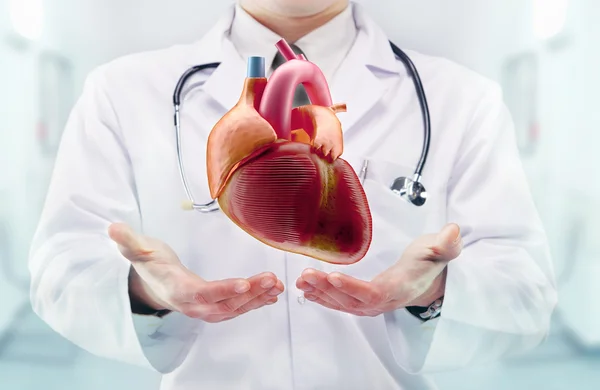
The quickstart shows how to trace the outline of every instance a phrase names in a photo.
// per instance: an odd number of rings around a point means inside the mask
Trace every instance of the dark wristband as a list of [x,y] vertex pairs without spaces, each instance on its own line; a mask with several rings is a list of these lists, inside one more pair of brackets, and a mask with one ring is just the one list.
[[435,301],[430,305],[426,307],[416,306],[409,306],[405,309],[412,315],[418,318],[424,322],[432,320],[439,317],[441,315],[441,311],[444,298],[443,296]]
[[152,316],[155,316],[161,318],[172,312],[166,309],[162,310],[157,310],[152,308],[148,306],[132,300],[131,303],[131,310],[133,314]]

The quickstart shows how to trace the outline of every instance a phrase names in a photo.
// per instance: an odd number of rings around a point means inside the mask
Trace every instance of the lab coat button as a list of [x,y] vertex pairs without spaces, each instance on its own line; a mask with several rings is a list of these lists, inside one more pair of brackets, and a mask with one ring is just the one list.
[[303,293],[299,295],[298,294],[297,300],[300,305],[303,305],[305,302],[305,298]]

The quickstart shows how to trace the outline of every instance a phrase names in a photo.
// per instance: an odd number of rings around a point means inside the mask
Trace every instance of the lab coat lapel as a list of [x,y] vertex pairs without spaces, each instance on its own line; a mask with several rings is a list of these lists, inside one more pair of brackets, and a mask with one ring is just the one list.
[[375,71],[391,74],[397,74],[399,70],[398,64],[390,48],[389,43],[385,35],[358,4],[353,4],[355,22],[359,31],[355,42],[346,58],[336,73],[331,84],[332,100],[336,103],[346,103],[348,112],[338,115],[345,133],[354,128],[368,113],[372,111],[388,89],[389,85],[376,76]]
[[246,64],[228,39],[224,36],[221,44],[222,56],[222,60],[221,64],[214,72],[206,82],[203,89],[205,93],[209,95],[227,111],[234,107],[240,97],[244,84],[246,76]]
[[363,49],[362,44],[357,43],[353,48],[334,77],[332,84],[332,95],[333,103],[346,103],[348,112],[337,115],[342,123],[343,132],[347,132],[351,129],[372,109],[385,93],[387,86],[378,79],[359,56],[359,52]]
[[[212,98],[219,106],[219,110],[224,114],[234,106],[238,101],[243,87],[246,74],[246,66],[245,62],[238,53],[231,42],[228,38],[229,31],[235,15],[235,8],[232,6],[229,10],[219,21],[203,38],[195,48],[194,65],[215,62],[221,63],[210,75],[203,84],[202,91]],[[193,86],[193,82],[189,82],[190,88]]]
[[235,8],[231,7],[229,11],[206,37],[200,46],[200,50],[206,53],[210,56],[210,60],[206,59],[203,62],[220,62],[221,64],[210,76],[203,85],[203,91],[207,94],[219,104],[223,110],[223,114],[232,108],[239,100],[246,76],[246,64],[243,58],[239,54],[229,39],[228,40],[229,31],[235,15]]

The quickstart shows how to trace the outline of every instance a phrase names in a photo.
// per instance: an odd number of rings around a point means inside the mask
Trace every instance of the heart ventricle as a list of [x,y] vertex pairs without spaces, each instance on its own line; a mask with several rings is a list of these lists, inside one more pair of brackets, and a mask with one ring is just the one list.
[[338,158],[331,164],[312,151],[310,145],[296,142],[277,142],[260,150],[256,157],[236,170],[218,199],[221,209],[231,220],[248,233],[268,245],[290,252],[306,255],[329,263],[348,264],[358,261],[366,254],[370,241],[370,217],[365,196],[353,169],[345,160]]
[[[314,64],[298,59],[274,73],[269,82],[264,78],[247,78],[240,100],[215,126],[209,137],[207,149],[207,165],[209,185],[212,197],[217,199],[224,214],[243,230],[265,244],[284,251],[300,254],[333,264],[352,264],[364,258],[371,244],[372,224],[368,201],[355,171],[341,156],[343,150],[341,125],[335,114],[345,110],[345,105],[332,105],[324,78]],[[308,91],[314,104],[291,109],[291,95],[299,77],[309,78]]]

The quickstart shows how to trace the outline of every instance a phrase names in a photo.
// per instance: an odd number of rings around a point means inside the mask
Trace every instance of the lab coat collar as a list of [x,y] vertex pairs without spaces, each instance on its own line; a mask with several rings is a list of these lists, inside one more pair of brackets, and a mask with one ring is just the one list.
[[364,9],[362,5],[353,2],[354,19],[360,34],[353,48],[355,57],[352,59],[373,69],[397,74],[401,72],[402,68],[391,49],[387,35],[379,26],[368,14]]
[[240,55],[245,58],[248,56],[261,56],[265,58],[268,75],[272,61],[275,57],[277,50],[275,43],[281,39],[277,34],[261,24],[250,15],[236,2],[234,9],[234,15],[230,32],[230,38],[234,46]]
[[[309,60],[317,64],[329,81],[346,56],[354,42],[357,29],[353,13],[353,7],[349,6],[339,14],[324,25],[306,34],[294,43],[302,50]],[[281,39],[279,35],[257,21],[240,6],[238,1],[235,8],[235,16],[232,24],[230,38],[237,50],[244,57],[260,55],[266,59],[267,73],[270,77],[272,62],[277,53],[276,43]]]
[[[355,21],[359,30],[356,40],[347,56],[333,78],[330,86],[334,103],[347,103],[348,112],[339,115],[345,132],[351,128],[380,100],[387,89],[387,85],[377,77],[376,72],[400,73],[401,67],[390,48],[386,35],[374,21],[370,18],[359,4],[352,3]],[[225,14],[209,32],[195,46],[195,63],[221,62],[221,64],[204,83],[203,90],[227,110],[231,109],[238,101],[246,75],[246,63],[228,38],[235,13],[235,6],[231,6]]]

